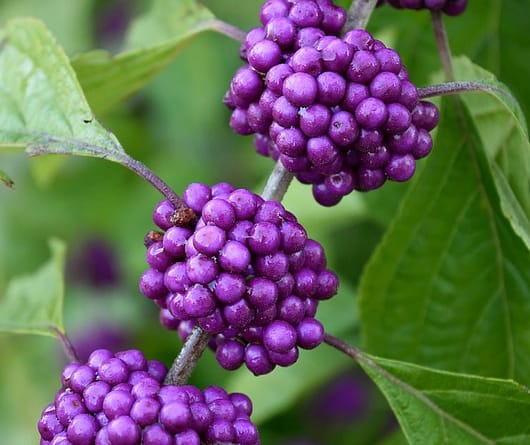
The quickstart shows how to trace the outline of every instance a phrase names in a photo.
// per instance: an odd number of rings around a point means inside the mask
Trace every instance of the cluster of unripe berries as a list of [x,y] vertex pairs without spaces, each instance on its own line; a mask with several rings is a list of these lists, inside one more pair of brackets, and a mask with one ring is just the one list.
[[246,395],[238,393],[229,394],[220,387],[208,387],[202,391],[191,385],[178,386],[163,384],[167,369],[161,362],[146,359],[139,350],[129,350],[112,354],[109,350],[101,349],[93,352],[85,364],[73,363],[66,366],[62,373],[62,386],[56,394],[54,401],[43,410],[38,426],[42,445],[193,445],[227,443],[245,445],[259,445],[260,441],[257,428],[250,420],[253,405]]
[[433,11],[441,11],[450,16],[456,16],[462,14],[465,10],[467,6],[467,0],[379,0],[377,6],[387,3],[395,8],[404,9],[415,9],[413,10],[427,9]]
[[329,299],[337,292],[338,282],[336,275],[327,269],[325,254],[320,244],[308,238],[305,229],[278,201],[267,201],[245,189],[235,189],[225,182],[212,187],[199,183],[192,183],[182,194],[183,202],[197,214],[198,220],[192,229],[173,225],[175,208],[168,200],[160,201],[153,213],[153,222],[165,232],[158,232],[157,240],[149,240],[146,259],[150,267],[141,277],[139,285],[141,292],[161,306],[161,323],[169,329],[176,329],[184,339],[196,325],[214,337],[211,343],[221,367],[232,370],[244,364],[256,375],[268,373],[277,365],[286,366],[293,364],[298,358],[298,348],[311,349],[323,342],[323,326],[314,318],[319,301]]
[[328,206],[337,204],[341,198],[355,190],[367,191],[380,187],[386,180],[405,181],[414,174],[416,160],[427,155],[433,146],[430,131],[438,124],[439,112],[434,104],[420,99],[397,52],[387,47],[364,30],[351,30],[341,37],[337,36],[345,22],[346,11],[326,0],[269,0],[262,6],[260,17],[263,26],[249,31],[242,46],[241,57],[248,63],[235,72],[224,101],[232,111],[230,123],[233,130],[241,135],[255,134],[255,146],[258,153],[278,160],[303,183],[312,184],[313,195],[320,204]]

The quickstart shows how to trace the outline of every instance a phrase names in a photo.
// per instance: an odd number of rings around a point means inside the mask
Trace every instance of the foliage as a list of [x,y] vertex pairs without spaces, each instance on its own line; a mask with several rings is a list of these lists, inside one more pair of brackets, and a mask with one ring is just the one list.
[[[389,412],[384,408],[353,420],[334,443],[372,444],[379,440],[387,444],[526,444],[529,439],[530,386],[530,187],[530,146],[525,115],[530,109],[528,89],[529,63],[523,56],[527,34],[518,0],[471,2],[465,16],[445,20],[455,53],[467,55],[453,59],[457,79],[483,81],[497,90],[471,93],[441,100],[442,116],[433,151],[409,185],[392,183],[370,194],[355,194],[330,211],[308,202],[310,188],[294,185],[284,201],[326,248],[329,261],[344,282],[339,298],[321,305],[322,319],[327,331],[363,348],[356,359],[387,400],[404,433],[383,437],[382,427]],[[53,34],[80,42],[82,30],[49,20],[46,12],[34,11],[46,21],[16,18],[2,23],[0,50],[0,332],[61,335],[67,329],[75,341],[91,326],[127,326],[128,344],[146,349],[146,355],[171,361],[179,343],[158,326],[154,307],[139,296],[136,280],[144,267],[142,237],[151,227],[150,212],[159,195],[119,166],[104,162],[50,157],[30,161],[34,177],[21,149],[32,155],[56,153],[97,157],[127,164],[126,151],[149,165],[178,191],[191,181],[217,182],[224,179],[256,190],[272,167],[252,152],[250,140],[236,137],[227,128],[228,115],[220,103],[229,78],[237,65],[238,43],[207,31],[218,30],[218,19],[246,27],[255,25],[260,1],[236,2],[153,0],[150,8],[138,14],[121,37],[123,50],[115,54],[104,48],[67,56]],[[303,415],[309,394],[354,364],[325,345],[304,354],[296,366],[256,379],[244,369],[232,374],[219,370],[208,353],[193,375],[195,385],[225,384],[228,390],[250,393],[265,443],[279,443],[292,435],[292,427],[329,441],[325,428],[315,433]],[[442,80],[428,14],[382,8],[375,10],[368,28],[400,51],[413,79],[425,84]],[[30,385],[14,369],[60,366],[54,352],[28,340],[25,349],[15,347],[15,336],[3,336],[0,351],[6,368],[14,353],[13,369],[3,369],[1,394],[25,394]],[[5,443],[20,445],[37,441],[34,425],[39,412],[55,391],[59,382],[45,372],[40,391],[24,410],[6,408],[16,397],[0,399]],[[123,275],[107,287],[79,279],[77,272],[95,267],[83,256],[86,240],[102,239],[116,252]],[[105,1],[79,2],[79,22],[104,20],[109,11]],[[47,239],[63,238],[73,253],[66,257],[64,243],[52,240],[48,256]],[[0,5],[0,17],[8,17],[13,4]],[[63,302],[65,263],[67,284],[64,314]],[[51,7],[57,15],[63,6],[56,2]],[[32,4],[31,0],[20,0],[19,8]],[[40,187],[42,177],[47,178],[48,187]]]

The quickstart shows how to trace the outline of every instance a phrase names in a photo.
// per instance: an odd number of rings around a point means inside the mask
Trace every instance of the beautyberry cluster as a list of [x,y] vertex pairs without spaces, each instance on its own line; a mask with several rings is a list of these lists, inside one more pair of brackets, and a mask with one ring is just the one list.
[[62,386],[55,396],[55,401],[43,410],[38,426],[42,445],[193,445],[227,443],[245,445],[258,445],[260,441],[256,426],[250,420],[253,404],[246,395],[238,393],[229,394],[220,387],[209,387],[202,391],[192,385],[178,386],[163,384],[167,369],[161,362],[147,360],[139,350],[122,351],[114,355],[109,350],[99,349],[90,355],[86,364],[73,363],[66,366],[62,373]]
[[308,238],[305,229],[278,201],[267,201],[245,189],[235,189],[225,182],[211,187],[195,182],[186,188],[182,196],[184,202],[195,212],[199,219],[194,229],[173,226],[172,219],[175,209],[167,200],[161,201],[154,210],[153,220],[164,232],[148,245],[146,258],[150,268],[141,276],[139,285],[141,292],[161,307],[161,323],[168,328],[177,330],[184,340],[196,325],[214,336],[209,345],[216,351],[217,360],[224,369],[235,370],[244,363],[256,375],[268,373],[277,365],[286,366],[293,364],[298,358],[298,348],[311,349],[323,342],[323,326],[314,318],[319,301],[329,299],[337,292],[338,282],[336,275],[327,269],[325,254],[320,244]]
[[303,183],[312,184],[314,197],[321,205],[332,206],[354,190],[366,191],[378,188],[388,179],[399,181],[408,180],[414,173],[416,160],[427,155],[433,146],[430,131],[438,124],[439,111],[432,103],[419,100],[417,89],[412,83],[398,53],[374,38],[364,30],[350,30],[342,38],[336,37],[347,15],[342,8],[332,5],[331,1],[303,0],[269,0],[262,6],[260,17],[263,26],[248,32],[241,55],[248,63],[235,73],[224,101],[233,110],[230,121],[231,129],[242,135],[255,134],[255,146],[258,153],[278,160]]
[[415,9],[413,10],[427,9],[433,11],[438,11],[440,10],[446,14],[452,16],[456,16],[462,14],[465,10],[467,6],[467,0],[379,0],[377,6],[387,3],[398,9]]

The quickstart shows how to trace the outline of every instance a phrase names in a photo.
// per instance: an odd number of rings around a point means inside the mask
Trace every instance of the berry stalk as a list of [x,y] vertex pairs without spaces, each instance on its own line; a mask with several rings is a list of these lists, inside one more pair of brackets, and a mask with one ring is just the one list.
[[293,175],[287,171],[279,161],[275,165],[275,166],[268,179],[265,187],[262,193],[262,197],[266,200],[270,200],[281,201],[287,190],[293,178]]
[[178,356],[174,361],[165,378],[164,384],[169,385],[182,385],[186,384],[194,369],[207,346],[211,335],[199,328],[201,327],[196,327],[185,342]]
[[67,358],[70,363],[78,362],[80,361],[76,350],[66,333],[54,326],[53,331],[55,335],[56,335],[60,342]]
[[353,29],[364,29],[368,23],[368,22],[373,11],[377,4],[377,0],[354,0],[351,5],[348,11],[348,18],[345,25],[343,32]]
[[245,32],[234,26],[218,19],[216,19],[211,21],[210,28],[211,30],[218,32],[227,36],[239,42],[243,42],[246,34]]
[[174,192],[170,186],[145,165],[139,161],[125,154],[121,154],[119,157],[119,162],[126,167],[141,177],[155,188],[166,198],[172,203],[177,211],[182,211],[188,209],[180,197]]
[[431,16],[436,42],[447,81],[454,81],[455,77],[452,62],[452,57],[446,31],[443,22],[442,15],[442,11],[438,10],[431,11]]

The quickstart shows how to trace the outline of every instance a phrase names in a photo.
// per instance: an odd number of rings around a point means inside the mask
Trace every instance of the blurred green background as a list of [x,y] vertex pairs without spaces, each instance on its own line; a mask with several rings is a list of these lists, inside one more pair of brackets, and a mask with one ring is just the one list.
[[[115,164],[88,158],[69,158],[57,174],[49,174],[54,158],[29,159],[22,155],[1,154],[0,165],[16,182],[15,191],[0,187],[0,296],[12,277],[32,272],[49,257],[47,240],[53,236],[65,240],[69,248],[64,318],[70,336],[82,353],[91,348],[106,346],[116,349],[131,347],[143,349],[149,358],[158,358],[170,364],[180,345],[176,335],[160,328],[155,306],[140,295],[136,282],[145,267],[143,237],[153,227],[151,212],[160,195],[132,173]],[[235,136],[228,127],[229,111],[220,103],[234,70],[240,65],[237,42],[211,32],[200,35],[161,73],[141,91],[97,119],[116,135],[128,152],[154,170],[178,192],[192,181],[211,183],[224,181],[259,192],[271,169],[272,161],[255,155],[250,138]],[[250,378],[247,370],[232,374],[219,369],[209,351],[193,376],[193,383],[202,387],[212,384],[225,384],[232,390],[253,389],[264,444],[294,443],[294,439],[310,438],[314,444],[376,444],[396,428],[386,404],[370,382],[350,363],[321,346],[316,355],[299,364],[272,377]],[[407,185],[388,184],[383,192],[350,196],[333,209],[322,209],[312,202],[309,188],[294,183],[286,197],[285,206],[296,214],[312,236],[325,246],[330,266],[339,272],[343,286],[338,300],[321,305],[327,330],[356,342],[355,288],[363,267],[388,224]],[[530,65],[525,54],[530,44],[525,22],[530,2],[526,0],[472,0],[466,15],[446,20],[454,54],[464,54],[494,73],[514,91],[528,115],[530,108]],[[36,425],[41,409],[51,401],[60,384],[59,373],[66,360],[55,339],[45,337],[0,336],[0,428],[3,444],[22,445],[38,443]],[[0,23],[19,16],[36,16],[44,21],[70,56],[98,47],[118,53],[130,22],[148,10],[149,2],[126,0],[1,0]],[[384,8],[377,9],[368,29],[399,50],[416,84],[425,86],[439,65],[428,14]],[[202,2],[220,18],[245,30],[258,25],[259,0],[211,0]],[[285,393],[271,391],[271,385],[290,385],[297,381],[297,390]],[[345,403],[340,413],[322,407],[331,396],[333,407]]]

